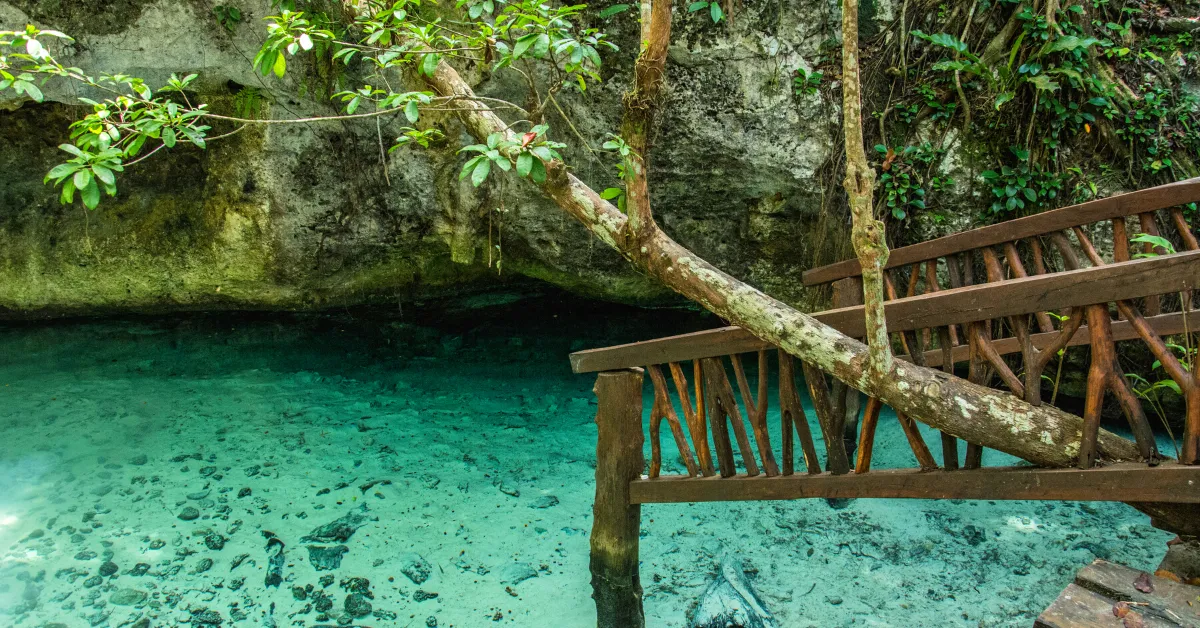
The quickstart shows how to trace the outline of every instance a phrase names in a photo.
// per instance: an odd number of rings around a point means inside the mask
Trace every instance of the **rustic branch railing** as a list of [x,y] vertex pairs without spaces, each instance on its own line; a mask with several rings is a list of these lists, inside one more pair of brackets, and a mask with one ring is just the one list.
[[[1084,500],[1200,504],[1200,379],[1188,360],[1180,360],[1161,338],[1200,328],[1200,317],[1192,313],[1192,291],[1200,288],[1200,248],[1179,205],[1200,200],[1200,178],[1048,212],[892,251],[885,275],[887,324],[906,360],[952,372],[955,363],[968,362],[968,380],[988,386],[993,380],[1033,405],[1041,404],[1044,372],[1065,347],[1089,344],[1091,355],[1077,469],[981,468],[983,447],[969,441],[960,465],[957,437],[941,433],[942,468],[911,418],[896,414],[918,467],[871,471],[874,442],[883,404],[873,397],[860,407],[861,393],[806,363],[800,364],[824,447],[823,466],[796,384],[796,359],[740,328],[730,327],[571,354],[574,372],[602,372],[597,387],[601,444],[598,453],[595,534],[620,528],[628,549],[628,517],[643,503],[854,497]],[[1177,462],[1164,462],[1145,412],[1118,363],[1114,342],[1141,339],[1182,393],[1187,410]],[[833,282],[835,308],[812,316],[853,338],[865,335],[858,262],[851,260],[805,272],[803,281],[810,286]],[[1135,438],[1142,461],[1096,467],[1102,405],[1107,391],[1114,394]],[[654,392],[649,434],[651,457],[648,476],[630,477],[632,467],[641,465],[641,398],[631,391],[640,390],[647,370]],[[781,449],[777,458],[768,430],[769,355],[776,352]],[[667,421],[685,475],[663,476],[662,419]],[[1131,256],[1129,234],[1136,232],[1167,237],[1179,253],[1144,244],[1138,257]],[[621,558],[611,572],[593,556],[593,573],[627,582],[629,557]],[[627,510],[619,510],[605,495],[606,519],[601,521],[601,491],[620,483]],[[753,390],[742,361],[743,352],[757,357],[757,380]],[[1112,236],[1111,256],[1105,260],[1092,241],[1098,235]],[[612,435],[638,433],[638,449],[624,441],[616,453]],[[729,377],[728,366],[733,368],[741,405]],[[1131,230],[1125,219],[1138,215],[1137,229]],[[1184,533],[1200,535],[1200,520]],[[674,396],[661,368],[670,369]],[[804,473],[797,473],[796,439]],[[635,425],[604,425],[617,418]],[[675,409],[675,395],[683,412],[683,423]],[[693,364],[690,386],[685,362]]]
[[[1036,405],[1041,403],[1042,375],[1062,348],[1089,343],[1092,351],[1080,468],[1095,465],[1095,441],[1105,392],[1111,391],[1124,412],[1146,461],[1159,459],[1144,410],[1117,363],[1114,342],[1136,338],[1144,341],[1183,394],[1187,409],[1178,458],[1189,465],[1200,460],[1200,381],[1161,339],[1196,328],[1189,293],[1200,285],[1200,248],[1178,204],[1200,200],[1200,180],[1190,180],[1048,212],[892,251],[888,267],[887,325],[913,363],[949,369],[954,362],[969,362],[968,379],[985,385],[996,378],[1013,393]],[[576,373],[691,360],[701,362],[728,355],[773,349],[746,331],[733,327],[571,354]],[[856,338],[865,333],[855,260],[807,271],[803,280],[810,286],[834,280],[835,309],[813,314],[816,319]],[[850,390],[835,380],[831,386],[809,385],[823,433],[859,422],[857,410],[846,413]],[[1155,213],[1162,209],[1180,253],[1170,253],[1143,243],[1142,259],[1131,259],[1128,236],[1135,231],[1162,236]],[[867,400],[858,450],[871,452],[870,439],[880,404]],[[1112,226],[1101,231],[1112,236],[1112,264],[1105,261],[1091,241],[1095,221]],[[932,463],[907,416],[900,419],[923,469]],[[941,448],[949,465],[957,466],[957,442],[944,434]],[[980,448],[968,443],[964,468],[978,468]],[[841,453],[835,444],[830,469],[843,470]],[[807,381],[821,383],[825,377],[805,365]],[[1138,229],[1130,231],[1125,218],[1138,215]],[[1010,364],[1012,354],[1020,354],[1020,369]],[[900,299],[894,285],[906,285],[906,294]],[[1175,310],[1164,314],[1164,294]],[[854,467],[869,468],[869,458]],[[987,279],[976,284],[976,273]],[[1113,321],[1110,308],[1120,313]]]

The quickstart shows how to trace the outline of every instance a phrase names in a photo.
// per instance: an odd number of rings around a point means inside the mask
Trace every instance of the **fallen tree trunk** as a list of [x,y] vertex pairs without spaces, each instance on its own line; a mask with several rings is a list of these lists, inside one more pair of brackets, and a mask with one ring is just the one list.
[[[775,345],[907,415],[955,437],[1002,451],[1043,466],[1067,466],[1075,463],[1081,441],[1082,419],[1048,405],[1035,407],[1010,394],[990,389],[936,370],[897,362],[882,376],[871,376],[869,348],[716,268],[670,238],[652,222],[632,228],[627,217],[572,174],[562,162],[547,163],[547,178],[538,187],[600,240],[680,294]],[[514,141],[516,137],[507,124],[475,97],[473,90],[452,67],[443,61],[426,81],[439,95],[458,97],[449,101],[471,134],[482,140],[497,132]],[[1195,526],[1200,514],[1194,506],[1138,505],[1155,517],[1157,523],[1169,528]],[[1136,460],[1139,454],[1134,443],[1101,429],[1097,442],[1101,460]]]

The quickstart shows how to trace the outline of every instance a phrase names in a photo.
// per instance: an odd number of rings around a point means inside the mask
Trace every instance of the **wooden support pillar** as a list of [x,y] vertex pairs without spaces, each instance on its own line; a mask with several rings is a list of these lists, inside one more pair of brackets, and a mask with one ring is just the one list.
[[[862,402],[860,392],[832,377],[831,387],[831,407],[833,413],[844,418],[841,427],[844,445],[847,455],[847,465],[855,458],[859,437],[859,425]],[[864,301],[864,289],[861,276],[854,276],[833,282],[832,307],[838,308],[862,305]]]
[[591,548],[590,565],[598,628],[645,628],[639,569],[640,505],[630,503],[630,482],[640,478],[644,466],[642,418],[642,396],[643,370],[638,368],[599,373],[594,389],[598,399],[596,487],[590,543]]

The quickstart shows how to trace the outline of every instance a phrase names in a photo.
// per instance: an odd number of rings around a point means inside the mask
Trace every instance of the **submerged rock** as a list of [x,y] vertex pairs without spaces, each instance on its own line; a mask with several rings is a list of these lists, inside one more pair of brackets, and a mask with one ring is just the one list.
[[399,557],[398,561],[399,567],[401,572],[411,580],[414,584],[419,585],[423,584],[430,576],[432,569],[429,563],[422,557],[415,553],[406,553]]
[[133,606],[144,602],[148,596],[146,592],[135,589],[121,589],[112,594],[109,600],[111,604],[119,606]]
[[262,532],[268,539],[267,544],[268,566],[264,584],[268,587],[278,587],[283,581],[282,570],[285,563],[284,552],[285,544],[272,533],[268,531]]
[[553,495],[546,495],[539,498],[530,506],[531,508],[540,509],[550,508],[559,504],[559,499]]
[[358,510],[352,511],[333,521],[314,529],[307,535],[301,538],[303,542],[326,543],[344,543],[361,527],[368,521],[365,506]]
[[780,628],[778,623],[757,597],[745,575],[741,560],[726,557],[722,562],[721,568],[713,582],[708,587],[689,616],[687,628]]
[[198,509],[189,505],[183,509],[178,515],[178,519],[185,521],[191,521],[199,518],[200,514]]
[[309,545],[307,547],[309,554],[309,561],[317,571],[325,571],[339,569],[343,557],[348,551],[348,547],[344,545],[338,545],[329,547],[323,546]]
[[501,571],[501,583],[516,584],[532,578],[537,577],[538,573],[533,567],[526,563],[514,563],[504,567]]
[[373,606],[362,593],[352,593],[347,596],[344,603],[345,612],[353,617],[362,617],[371,613]]

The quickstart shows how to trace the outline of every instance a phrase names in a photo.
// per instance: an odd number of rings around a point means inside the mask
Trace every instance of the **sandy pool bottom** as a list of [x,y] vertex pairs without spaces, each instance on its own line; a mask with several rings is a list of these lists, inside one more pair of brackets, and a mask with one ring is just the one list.
[[[570,374],[565,357],[569,349],[602,344],[516,324],[450,330],[380,323],[368,337],[346,332],[346,321],[314,327],[262,322],[162,322],[16,327],[0,331],[0,625],[29,627],[122,626],[595,626],[587,563],[595,459],[592,379]],[[680,626],[725,556],[744,558],[758,593],[784,626],[1028,626],[1083,565],[1098,557],[1153,570],[1169,537],[1125,505],[981,501],[859,500],[841,504],[812,501],[650,506],[643,508],[642,574],[649,625]],[[912,466],[911,454],[894,419],[883,417],[875,466]],[[1005,463],[991,451],[985,464]]]

